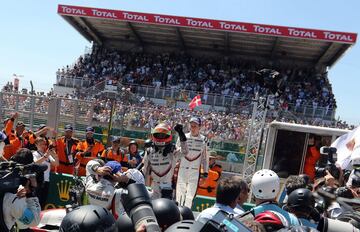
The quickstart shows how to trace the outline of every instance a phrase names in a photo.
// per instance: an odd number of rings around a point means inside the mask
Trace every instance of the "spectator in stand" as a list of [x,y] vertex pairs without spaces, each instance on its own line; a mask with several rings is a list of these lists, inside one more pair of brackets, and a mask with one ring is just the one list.
[[[192,91],[205,91],[204,100],[208,100],[208,93],[216,93],[228,96],[241,96],[250,99],[258,92],[264,95],[269,85],[262,84],[264,78],[257,78],[261,80],[257,83],[256,70],[267,70],[260,66],[249,68],[245,62],[233,61],[229,59],[217,60],[201,58],[201,59],[182,54],[174,54],[164,53],[160,54],[132,53],[113,51],[94,45],[92,49],[92,53],[79,58],[77,62],[71,67],[68,66],[57,73],[58,79],[65,78],[75,78],[79,77],[90,80],[89,84],[93,85],[110,77],[114,80],[117,79],[124,84],[149,85],[154,85],[156,92],[161,87],[169,87],[175,89],[186,89]],[[311,106],[313,99],[318,98],[318,106],[330,109],[334,108],[335,103],[330,84],[327,78],[327,73],[322,74],[318,74],[313,71],[302,69],[295,70],[287,69],[283,70],[279,69],[280,76],[279,80],[280,84],[286,81],[287,85],[284,92],[286,97],[286,102],[293,104],[298,100],[297,110],[306,103]]]

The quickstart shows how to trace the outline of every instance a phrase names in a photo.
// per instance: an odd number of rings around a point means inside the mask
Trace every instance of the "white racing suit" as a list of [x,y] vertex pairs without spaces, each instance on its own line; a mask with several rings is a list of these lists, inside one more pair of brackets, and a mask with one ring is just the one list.
[[5,193],[3,199],[3,218],[6,225],[9,231],[15,223],[15,221],[19,229],[25,229],[30,227],[37,226],[40,222],[40,215],[41,207],[39,201],[37,197],[33,197],[25,198],[27,197],[19,198],[15,194],[11,193]]
[[125,210],[121,201],[121,196],[125,190],[121,188],[117,189],[113,186],[116,184],[96,174],[94,170],[95,166],[101,166],[99,162],[95,160],[92,160],[87,163],[86,168],[86,180],[85,189],[88,196],[89,202],[91,204],[101,206],[113,212],[114,216],[117,217],[125,214]]
[[172,179],[176,163],[180,158],[188,153],[187,141],[183,142],[180,142],[178,147],[171,144],[167,146],[173,146],[173,148],[166,156],[162,155],[165,147],[156,146],[158,147],[151,147],[146,150],[145,155],[143,159],[144,164],[143,168],[143,172],[147,178],[148,175],[150,175],[152,179],[151,185],[152,191],[151,199],[156,199],[161,198],[161,187],[172,188]]
[[177,180],[176,191],[176,200],[181,206],[185,205],[191,209],[194,197],[196,195],[199,178],[200,170],[201,163],[203,167],[203,172],[208,173],[209,165],[209,159],[207,151],[207,144],[206,137],[202,135],[195,137],[190,134],[192,133],[186,133],[188,147],[189,153],[181,158]]

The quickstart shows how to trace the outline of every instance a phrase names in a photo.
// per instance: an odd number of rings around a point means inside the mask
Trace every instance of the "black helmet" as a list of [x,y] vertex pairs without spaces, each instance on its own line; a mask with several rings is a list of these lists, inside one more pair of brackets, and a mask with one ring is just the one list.
[[174,224],[164,231],[167,232],[192,232],[201,231],[202,227],[203,229],[204,224],[200,222],[192,220],[182,220],[184,221],[180,221]]
[[313,209],[315,205],[315,199],[311,191],[309,190],[304,188],[300,188],[295,190],[288,196],[287,205],[288,208],[297,210],[302,211],[307,211]]
[[182,220],[195,220],[193,213],[189,207],[183,206],[178,206],[180,213],[182,217]]
[[116,225],[119,232],[135,232],[135,228],[133,223],[131,219],[127,214],[124,214],[120,216],[119,217],[116,221]]
[[181,220],[181,215],[179,210],[175,202],[171,200],[164,198],[160,198],[158,199],[152,200],[152,204],[153,210],[159,225],[162,229],[165,229],[169,227],[173,224]]
[[88,231],[97,232],[101,232],[105,231],[110,232],[117,232],[116,222],[112,214],[105,208],[99,206],[91,205],[86,205],[75,208],[66,215],[63,220],[60,226],[60,232],[69,232],[67,231],[76,232],[90,232]]

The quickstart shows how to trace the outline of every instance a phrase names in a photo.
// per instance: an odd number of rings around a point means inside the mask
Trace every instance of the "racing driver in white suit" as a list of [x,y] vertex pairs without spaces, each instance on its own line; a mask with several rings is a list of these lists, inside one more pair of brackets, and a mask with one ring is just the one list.
[[185,206],[191,208],[197,189],[199,178],[201,164],[203,171],[200,175],[204,178],[208,177],[207,176],[209,167],[209,159],[207,151],[207,141],[206,137],[200,134],[201,119],[197,117],[192,117],[190,120],[190,132],[186,134],[188,149],[189,150],[187,154],[181,158],[178,175],[176,189],[176,200],[180,206]]
[[[183,131],[183,126],[178,124],[173,129],[178,133],[180,142],[178,147],[172,141],[171,127],[168,124],[161,123],[152,130],[151,134],[151,138],[153,145],[145,150],[145,154],[143,160],[143,172],[146,177],[150,176],[152,180],[151,182],[152,192],[151,199],[157,199],[163,197],[172,198],[172,176],[173,176],[176,163],[181,157],[187,154],[188,150],[186,142],[186,137]],[[171,194],[167,193],[164,197],[164,190],[170,190]],[[148,186],[150,181],[146,178]]]
[[[125,173],[121,173],[121,164],[116,161],[110,161],[105,164],[102,160],[96,159],[88,162],[86,166],[86,180],[85,189],[89,199],[89,203],[95,205],[101,206],[110,210],[116,218],[126,213],[121,201],[121,196],[123,193],[126,186],[133,183],[138,183],[145,184],[144,178],[140,171],[136,169],[128,169]],[[119,184],[121,188],[115,188],[115,184]]]

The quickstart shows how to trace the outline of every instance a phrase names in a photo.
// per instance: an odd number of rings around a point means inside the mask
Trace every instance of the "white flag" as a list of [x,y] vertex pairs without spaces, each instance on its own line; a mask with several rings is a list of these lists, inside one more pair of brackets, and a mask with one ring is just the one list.
[[354,150],[356,148],[360,145],[360,127],[358,127],[348,133],[341,136],[334,141],[331,145],[331,147],[336,147],[337,149],[337,164],[343,169],[347,169],[351,161],[351,157]]

